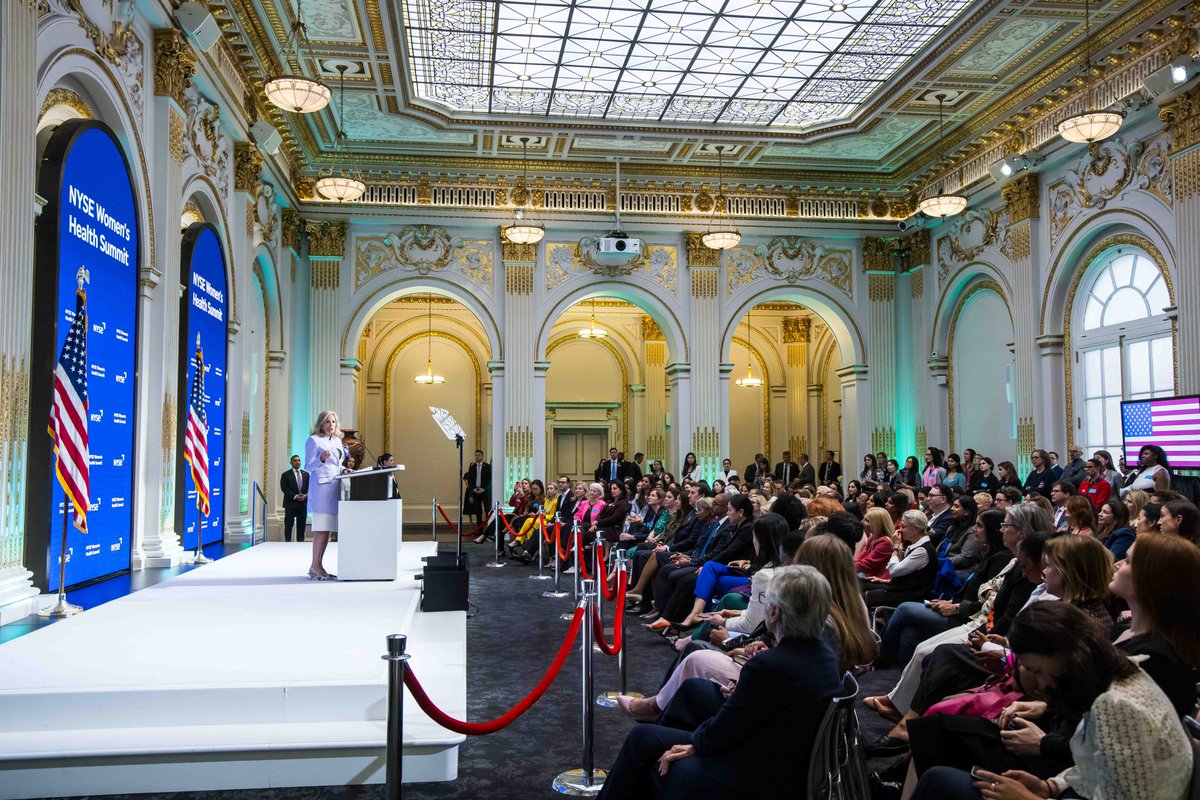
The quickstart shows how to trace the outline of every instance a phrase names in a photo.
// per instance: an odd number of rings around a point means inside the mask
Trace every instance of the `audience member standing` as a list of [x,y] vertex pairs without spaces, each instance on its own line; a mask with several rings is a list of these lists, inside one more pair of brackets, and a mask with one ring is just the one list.
[[302,463],[300,455],[293,455],[290,460],[291,468],[282,474],[280,480],[280,490],[283,497],[284,516],[284,541],[292,541],[292,531],[295,524],[297,530],[296,541],[301,542],[305,541],[305,531],[307,516],[307,500],[310,474],[301,468]]

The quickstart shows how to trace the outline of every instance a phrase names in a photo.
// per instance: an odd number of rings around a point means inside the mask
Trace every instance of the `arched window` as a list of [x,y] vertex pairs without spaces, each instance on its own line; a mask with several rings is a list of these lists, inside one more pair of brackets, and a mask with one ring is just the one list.
[[1141,250],[1125,247],[1106,252],[1089,265],[1082,286],[1085,291],[1075,305],[1076,329],[1080,331],[1073,356],[1082,380],[1076,378],[1076,439],[1088,454],[1105,448],[1115,455],[1120,452],[1122,441],[1120,401],[1173,395],[1175,378],[1171,329],[1166,310],[1171,304],[1167,285],[1155,261]]

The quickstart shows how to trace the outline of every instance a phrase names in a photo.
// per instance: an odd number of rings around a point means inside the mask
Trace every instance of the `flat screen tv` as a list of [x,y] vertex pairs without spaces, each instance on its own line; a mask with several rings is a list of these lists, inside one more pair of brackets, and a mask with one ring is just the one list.
[[1157,445],[1163,449],[1172,469],[1200,469],[1200,395],[1196,395],[1121,402],[1124,456],[1128,465],[1138,465],[1138,453],[1144,445]]

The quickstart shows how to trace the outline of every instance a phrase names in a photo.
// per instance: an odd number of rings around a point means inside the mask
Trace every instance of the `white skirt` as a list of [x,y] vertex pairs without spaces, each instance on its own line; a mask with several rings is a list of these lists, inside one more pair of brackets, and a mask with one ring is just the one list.
[[311,514],[311,530],[315,532],[320,531],[336,532],[338,529],[337,514],[319,513],[315,512]]

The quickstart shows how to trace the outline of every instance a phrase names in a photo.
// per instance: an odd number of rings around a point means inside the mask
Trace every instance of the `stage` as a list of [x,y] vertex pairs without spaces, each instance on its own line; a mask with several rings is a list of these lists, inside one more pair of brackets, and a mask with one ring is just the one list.
[[[386,635],[407,633],[411,663],[433,700],[450,715],[465,718],[465,612],[420,613],[419,557],[435,552],[434,542],[405,542],[400,549],[397,580],[384,582],[313,582],[305,577],[312,546],[304,543],[264,543],[0,645],[0,798],[32,798],[94,794],[382,783],[385,757]],[[464,740],[427,719],[405,692],[404,765],[405,782],[444,781],[457,777],[458,745]],[[337,572],[337,544],[331,544],[324,563],[331,572]]]

